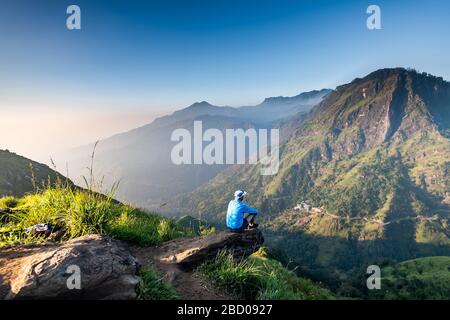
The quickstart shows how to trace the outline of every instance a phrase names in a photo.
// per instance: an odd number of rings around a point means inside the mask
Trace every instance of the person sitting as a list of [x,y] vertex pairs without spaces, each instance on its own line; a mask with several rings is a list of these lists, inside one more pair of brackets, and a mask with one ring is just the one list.
[[252,229],[258,227],[258,224],[254,222],[255,218],[258,213],[256,209],[249,206],[244,202],[244,197],[247,193],[243,191],[239,190],[235,192],[234,197],[235,199],[230,201],[228,205],[227,215],[226,219],[226,223],[229,230],[233,232],[241,232],[247,229]]

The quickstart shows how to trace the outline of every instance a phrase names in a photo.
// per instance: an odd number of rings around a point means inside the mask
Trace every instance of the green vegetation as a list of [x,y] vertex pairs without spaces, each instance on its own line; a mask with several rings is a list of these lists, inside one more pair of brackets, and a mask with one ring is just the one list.
[[[359,157],[352,161],[341,161],[334,170],[333,174],[328,177],[328,179],[322,182],[321,188],[317,188],[310,194],[314,202],[323,205],[330,212],[342,215],[359,216],[365,216],[370,215],[382,208],[387,199],[387,194],[400,185],[404,185],[408,182],[399,158],[394,157],[384,158],[379,151],[374,155],[370,154],[365,157]],[[353,162],[355,167],[348,168],[346,162]]]
[[186,215],[183,215],[185,216],[180,217],[176,222],[178,225],[190,230],[196,235],[202,235],[202,236],[210,234],[216,231],[215,227],[211,226],[206,222],[202,220]]
[[264,300],[268,299],[287,300],[301,300],[334,299],[332,293],[309,280],[297,277],[294,272],[290,271],[282,266],[280,262],[268,258],[265,249],[261,249],[256,253],[244,260],[237,262],[233,260],[233,256],[224,250],[217,256],[215,260],[209,261],[199,267],[198,271],[219,286],[229,291],[236,296],[242,299],[255,299]]
[[194,235],[192,230],[188,228],[184,228],[180,226],[172,220],[163,218],[156,214],[152,214],[135,209],[125,205],[122,212],[111,221],[108,229],[109,233],[117,238],[135,243],[144,246],[151,246],[183,236],[190,236]]
[[140,273],[140,282],[138,288],[138,295],[139,299],[146,300],[176,300],[180,298],[178,294],[175,289],[168,284],[163,279],[158,276],[151,265],[149,265],[146,271]]
[[5,197],[0,199],[0,208],[7,208],[11,209],[0,220],[0,246],[39,242],[45,239],[25,232],[28,227],[43,223],[53,226],[53,230],[62,234],[61,241],[89,234],[106,234],[119,239],[125,240],[142,245],[155,245],[182,236],[193,235],[192,231],[177,224],[172,220],[163,218],[155,214],[145,212],[127,205],[119,203],[113,199],[112,195],[103,195],[91,191],[73,188],[67,185],[60,185],[56,187],[50,187],[43,191],[20,198]]
[[33,192],[41,188],[44,184],[47,185],[50,178],[55,183],[59,180],[63,181],[65,178],[47,166],[33,161],[6,150],[0,150],[0,197],[5,196],[12,196],[21,197],[28,193]]
[[450,257],[444,256],[438,257],[429,257],[416,259],[403,262],[388,267],[382,270],[381,291],[376,290],[369,292],[369,298],[382,299],[425,300],[423,299],[431,300],[435,299],[440,300],[450,300]]
[[17,206],[18,202],[18,201],[16,198],[9,196],[1,198],[0,199],[0,209],[9,208],[14,208]]

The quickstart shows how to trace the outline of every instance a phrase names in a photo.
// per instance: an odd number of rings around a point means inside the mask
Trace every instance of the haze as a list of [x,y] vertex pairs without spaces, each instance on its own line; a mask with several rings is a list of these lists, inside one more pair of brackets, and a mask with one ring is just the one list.
[[24,112],[10,111],[2,112],[0,119],[0,145],[2,149],[8,149],[19,154],[47,164],[50,162],[50,157],[60,152],[92,142],[122,132],[147,124],[161,114],[154,112],[123,112],[117,111],[113,112],[83,111],[51,110],[41,110],[37,112]]

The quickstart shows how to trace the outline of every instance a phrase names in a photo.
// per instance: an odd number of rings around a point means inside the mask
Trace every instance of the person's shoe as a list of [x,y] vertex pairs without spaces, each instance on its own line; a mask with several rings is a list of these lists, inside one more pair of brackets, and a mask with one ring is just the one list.
[[260,225],[257,223],[251,223],[253,224],[249,224],[249,229],[254,229],[258,227]]

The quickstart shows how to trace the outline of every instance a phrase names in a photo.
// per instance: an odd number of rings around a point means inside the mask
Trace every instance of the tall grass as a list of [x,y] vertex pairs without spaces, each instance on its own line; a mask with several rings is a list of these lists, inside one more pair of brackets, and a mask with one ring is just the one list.
[[18,200],[13,197],[9,196],[1,198],[0,199],[0,209],[4,209],[9,208],[11,209],[16,207],[18,203]]
[[255,299],[258,295],[259,292],[264,285],[263,280],[264,274],[264,270],[249,259],[235,262],[232,254],[226,251],[220,251],[216,258],[201,265],[198,269],[199,272],[215,282],[219,286],[227,289],[231,293],[236,296],[243,299]]
[[[38,188],[32,166],[30,166],[32,183],[35,192],[22,198],[6,197],[0,199],[0,209],[8,208],[8,214],[0,212],[0,245],[14,245],[24,243],[32,243],[44,241],[43,238],[24,232],[28,228],[37,224],[47,224],[52,226],[54,230],[64,234],[60,240],[65,240],[89,234],[105,234],[142,245],[155,245],[178,237],[194,235],[192,231],[179,225],[173,221],[115,201],[114,196],[119,184],[115,182],[106,195],[100,193],[103,189],[103,178],[98,181],[94,178],[94,163],[95,153],[98,142],[96,142],[92,152],[88,178],[83,177],[87,187],[83,189],[74,186],[68,179],[64,180],[58,177],[54,183],[48,179],[47,183]],[[56,167],[52,161],[55,171]]]
[[0,219],[0,245],[38,242],[43,239],[25,233],[26,228],[37,224],[46,223],[63,233],[62,241],[89,234],[104,234],[143,245],[154,245],[178,237],[192,235],[190,231],[178,225],[171,220],[117,202],[109,195],[104,195],[87,190],[61,185],[57,187],[50,187],[43,191],[18,199],[9,197],[0,199],[0,207],[10,207],[12,212],[7,219]]
[[50,188],[38,194],[29,195],[19,201],[19,206],[15,208],[17,212],[15,224],[24,228],[41,223],[49,224],[60,227],[65,230],[69,238],[95,233],[104,234],[109,220],[120,211],[120,207],[113,204],[110,197],[79,190],[73,190],[70,188]]
[[140,278],[140,282],[138,286],[138,295],[139,299],[146,300],[176,300],[180,298],[178,294],[174,288],[164,281],[164,279],[158,276],[158,274],[154,271],[151,265],[143,272],[141,272]]
[[111,220],[108,226],[108,232],[117,238],[138,244],[142,246],[147,246],[156,245],[169,240],[180,237],[193,235],[192,231],[186,228],[181,227],[172,220],[163,218],[155,214],[147,213],[128,206],[125,206],[121,212]]
[[237,297],[241,299],[274,300],[300,300],[333,299],[333,295],[328,290],[323,288],[309,280],[297,277],[295,273],[285,268],[277,261],[268,259],[263,250],[261,250],[248,258],[241,261],[234,261],[232,253],[224,251],[220,252],[216,258],[201,265],[198,269],[199,272],[214,282],[219,286],[229,291]]

